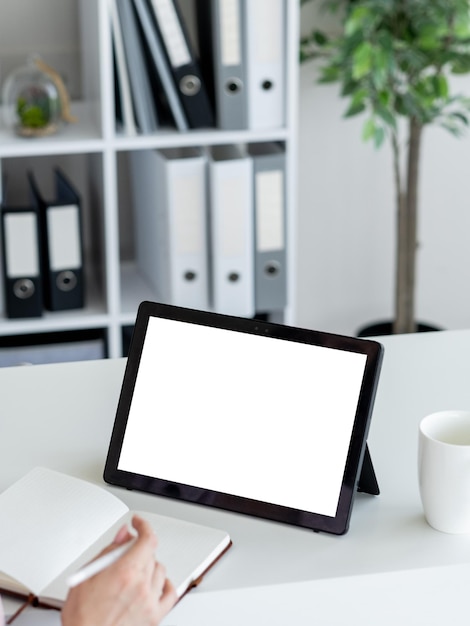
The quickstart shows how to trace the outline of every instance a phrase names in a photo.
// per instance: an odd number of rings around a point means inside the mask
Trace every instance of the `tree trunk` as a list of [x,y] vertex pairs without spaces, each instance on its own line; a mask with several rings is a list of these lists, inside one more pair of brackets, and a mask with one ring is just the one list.
[[394,327],[394,333],[410,333],[416,331],[415,307],[416,258],[417,244],[417,222],[418,200],[419,167],[421,140],[423,127],[415,118],[411,118],[409,125],[409,139],[407,155],[406,190],[397,189],[397,208],[398,212],[397,235],[396,294],[396,305]]

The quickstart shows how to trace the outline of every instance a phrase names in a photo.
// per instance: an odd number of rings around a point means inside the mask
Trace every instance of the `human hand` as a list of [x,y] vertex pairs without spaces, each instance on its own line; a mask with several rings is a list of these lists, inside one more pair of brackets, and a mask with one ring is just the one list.
[[[167,580],[165,567],[154,559],[157,540],[149,524],[139,516],[133,516],[132,525],[137,532],[137,539],[125,554],[109,567],[70,590],[62,611],[62,626],[156,626],[172,607],[176,600],[176,592],[172,584]],[[134,538],[126,527],[122,527],[116,536],[113,543],[102,552],[100,556]]]

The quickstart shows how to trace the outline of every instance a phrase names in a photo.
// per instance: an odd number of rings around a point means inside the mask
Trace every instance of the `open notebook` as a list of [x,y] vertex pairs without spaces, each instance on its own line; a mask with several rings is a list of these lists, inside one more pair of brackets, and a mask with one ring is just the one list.
[[[112,541],[119,528],[126,522],[130,523],[133,514],[123,502],[105,489],[83,480],[44,468],[35,468],[0,495],[0,516],[2,530],[0,534],[0,589],[26,596],[33,593],[40,603],[60,607],[67,596],[66,578],[93,558]],[[157,559],[166,565],[168,578],[174,583],[179,598],[192,586],[198,583],[203,575],[231,545],[230,537],[225,531],[195,524],[177,519],[144,512],[137,512],[151,523],[158,537]]]

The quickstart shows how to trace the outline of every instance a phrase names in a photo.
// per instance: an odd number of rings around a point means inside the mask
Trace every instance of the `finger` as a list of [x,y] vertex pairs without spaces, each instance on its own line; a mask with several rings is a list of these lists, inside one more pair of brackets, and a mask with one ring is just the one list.
[[157,538],[149,522],[138,516],[134,516],[132,520],[132,524],[133,528],[137,531],[137,548],[144,550],[150,549],[155,552],[157,545]]
[[99,552],[90,562],[94,561],[99,558],[115,550],[119,547],[124,545],[135,538],[125,527],[119,530],[118,533],[112,543],[111,543]]
[[135,515],[132,520],[132,524],[137,532],[137,537],[134,543],[122,558],[129,565],[139,565],[140,568],[143,565],[149,567],[149,575],[152,574],[155,561],[155,552],[157,544],[157,539],[150,524],[145,520]]
[[176,590],[173,584],[169,579],[165,579],[164,585],[162,591],[159,602],[159,605],[164,613],[167,613],[176,603],[177,599],[177,595]]
[[137,531],[138,535],[147,538],[151,537],[156,538],[153,530],[149,522],[138,515],[134,515],[132,519],[132,524],[133,528]]
[[120,527],[115,536],[111,544],[102,550],[98,556],[105,554],[116,548],[116,546],[120,546],[125,544],[135,539],[135,533],[131,532],[127,524]]
[[166,581],[166,568],[160,562],[155,562],[152,574],[151,585],[152,583],[152,588],[157,596],[158,598],[161,595]]
[[128,525],[123,525],[118,531],[112,543],[116,545],[120,545],[125,543],[134,538],[134,535],[132,535],[127,526]]

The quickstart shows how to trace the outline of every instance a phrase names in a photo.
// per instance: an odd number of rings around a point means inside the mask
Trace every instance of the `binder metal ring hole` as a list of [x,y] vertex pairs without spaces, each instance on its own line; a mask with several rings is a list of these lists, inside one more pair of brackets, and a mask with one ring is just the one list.
[[16,297],[22,300],[30,298],[35,292],[35,286],[32,280],[24,278],[16,280],[13,286],[13,292]]
[[262,82],[262,89],[266,91],[271,90],[274,84],[271,80],[266,80]]
[[201,86],[201,81],[197,76],[193,75],[187,75],[181,79],[180,84],[180,89],[183,94],[187,96],[191,96],[195,95],[200,92]]
[[237,272],[230,272],[228,275],[228,280],[233,283],[238,282],[240,278],[240,274]]
[[59,273],[56,278],[56,285],[59,290],[65,292],[71,291],[76,287],[77,283],[77,278],[74,272],[66,270]]
[[191,281],[195,280],[197,276],[196,272],[192,271],[188,271],[184,273],[184,276],[185,280],[190,281]]
[[274,277],[278,275],[280,272],[280,264],[274,261],[272,261],[265,265],[264,270],[265,274],[270,277]]
[[242,88],[242,82],[239,80],[234,78],[232,79],[226,83],[226,92],[229,94],[236,94],[240,92]]

